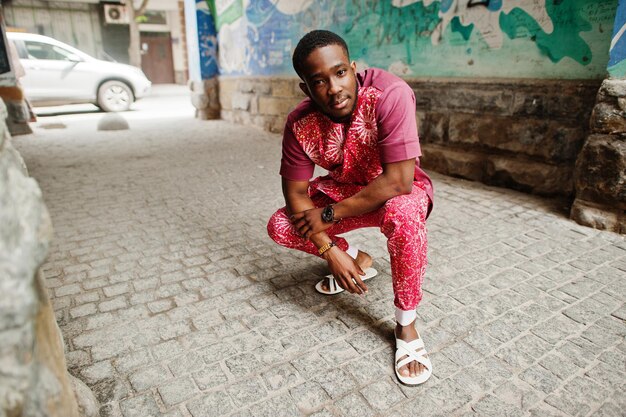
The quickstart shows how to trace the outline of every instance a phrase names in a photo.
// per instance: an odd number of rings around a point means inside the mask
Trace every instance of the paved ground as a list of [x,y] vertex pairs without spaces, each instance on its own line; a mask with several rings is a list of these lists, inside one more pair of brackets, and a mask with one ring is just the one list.
[[51,296],[65,340],[70,371],[93,387],[102,404],[101,416],[346,416],[473,416],[623,416],[626,408],[626,306],[626,244],[623,237],[578,226],[565,217],[560,203],[436,175],[436,207],[430,219],[430,264],[425,283],[425,298],[419,308],[419,326],[434,363],[434,377],[422,387],[407,388],[397,383],[392,370],[393,311],[389,264],[382,235],[374,229],[348,235],[376,258],[375,266],[384,273],[368,283],[371,292],[366,299],[345,295],[324,298],[312,288],[325,271],[323,262],[278,248],[265,234],[266,219],[282,203],[278,176],[279,136],[218,121],[194,121],[188,100],[174,89],[139,104],[144,111],[126,113],[132,130],[120,132],[96,132],[95,126],[102,113],[40,118],[33,135],[14,138],[33,175],[41,184],[55,227],[55,240],[44,268]]

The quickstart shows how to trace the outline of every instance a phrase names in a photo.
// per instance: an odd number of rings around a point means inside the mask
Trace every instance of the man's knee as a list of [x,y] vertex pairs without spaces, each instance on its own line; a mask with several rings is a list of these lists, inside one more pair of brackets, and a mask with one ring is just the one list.
[[425,212],[426,208],[421,203],[421,199],[414,194],[407,194],[394,197],[387,201],[384,206],[385,212],[383,218],[383,232],[387,235],[395,230],[404,229],[408,231],[408,229],[414,230],[422,227],[425,221]]
[[267,226],[267,231],[270,238],[280,245],[284,246],[288,239],[289,232],[292,226],[286,213],[285,208],[281,208],[272,215],[269,220]]

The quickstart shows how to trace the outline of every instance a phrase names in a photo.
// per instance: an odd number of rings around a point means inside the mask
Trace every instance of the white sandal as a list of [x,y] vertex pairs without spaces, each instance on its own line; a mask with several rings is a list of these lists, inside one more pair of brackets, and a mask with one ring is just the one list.
[[[432,373],[432,365],[430,359],[426,355],[428,354],[424,347],[424,343],[418,333],[418,339],[408,342],[396,338],[395,368],[395,372],[400,382],[406,385],[413,386],[421,384],[427,381],[430,377]],[[425,367],[422,372],[414,377],[406,376],[402,376],[399,372],[399,368],[408,364],[414,361],[416,361]]]
[[[324,279],[320,281],[316,284],[315,288],[319,293],[327,295],[333,295],[338,294],[344,291],[337,283],[333,275],[331,273]],[[361,276],[361,280],[365,281],[376,276],[378,273],[376,269],[372,268],[368,268],[364,270],[365,274],[364,276]],[[326,278],[328,279],[328,285],[329,291],[323,290],[323,284]]]

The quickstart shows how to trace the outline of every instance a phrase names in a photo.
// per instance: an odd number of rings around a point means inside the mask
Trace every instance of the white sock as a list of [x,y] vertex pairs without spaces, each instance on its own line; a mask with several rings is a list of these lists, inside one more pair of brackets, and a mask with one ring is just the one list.
[[415,309],[406,311],[407,310],[402,310],[396,307],[395,316],[397,323],[398,323],[402,326],[406,326],[412,323],[417,317]]
[[354,259],[356,259],[359,251],[358,248],[354,247],[349,245],[347,251],[346,249],[346,253]]

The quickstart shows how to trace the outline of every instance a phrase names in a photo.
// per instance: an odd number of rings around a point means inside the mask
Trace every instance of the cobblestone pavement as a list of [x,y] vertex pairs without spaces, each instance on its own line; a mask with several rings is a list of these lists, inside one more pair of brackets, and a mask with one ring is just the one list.
[[364,299],[346,294],[333,297],[318,295],[312,287],[326,272],[323,261],[280,248],[265,235],[266,220],[282,202],[278,174],[280,137],[223,122],[178,117],[153,120],[132,119],[130,132],[98,132],[86,122],[63,129],[36,129],[36,134],[13,139],[41,186],[55,226],[55,239],[43,271],[64,337],[70,371],[90,385],[101,402],[101,416],[332,416],[623,416],[626,408],[626,306],[626,244],[622,236],[579,226],[565,218],[561,203],[433,174],[437,202],[430,220],[430,260],[418,322],[434,365],[434,376],[425,385],[411,389],[398,384],[393,373],[393,309],[389,262],[383,237],[375,228],[349,234],[349,239],[374,256],[381,275],[369,282],[370,294]]

